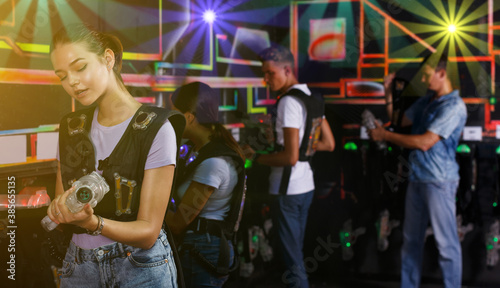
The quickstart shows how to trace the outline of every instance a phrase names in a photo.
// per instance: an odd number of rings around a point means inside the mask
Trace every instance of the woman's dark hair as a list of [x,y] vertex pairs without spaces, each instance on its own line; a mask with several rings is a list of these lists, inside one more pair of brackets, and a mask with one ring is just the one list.
[[226,128],[218,122],[218,107],[219,97],[215,91],[207,84],[200,82],[193,82],[180,87],[172,94],[172,100],[175,107],[183,113],[188,112],[192,113],[200,124],[211,131],[210,140],[215,142],[219,141],[225,144],[239,155],[243,159],[245,159],[243,152],[239,145]]
[[57,33],[53,35],[50,51],[52,52],[58,45],[72,43],[83,43],[90,52],[103,57],[106,49],[110,49],[114,52],[115,60],[113,71],[116,77],[125,89],[125,86],[121,75],[123,48],[120,40],[116,36],[98,31],[88,24],[78,23],[80,24],[72,24],[61,28]]

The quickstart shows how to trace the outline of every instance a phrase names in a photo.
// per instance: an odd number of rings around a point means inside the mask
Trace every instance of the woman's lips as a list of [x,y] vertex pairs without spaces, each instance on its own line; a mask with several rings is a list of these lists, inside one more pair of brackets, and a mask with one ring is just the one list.
[[77,90],[76,89],[75,94],[77,98],[81,98],[85,96],[87,93],[88,89],[83,89],[81,90]]

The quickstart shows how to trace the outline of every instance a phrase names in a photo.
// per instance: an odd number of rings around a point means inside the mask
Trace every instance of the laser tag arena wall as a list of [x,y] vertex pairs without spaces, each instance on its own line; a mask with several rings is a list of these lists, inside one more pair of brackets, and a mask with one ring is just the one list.
[[[323,94],[326,104],[326,115],[336,139],[335,152],[318,152],[313,161],[317,188],[309,219],[305,250],[310,277],[335,281],[347,277],[384,277],[397,279],[400,267],[401,225],[403,218],[403,202],[408,173],[404,151],[389,144],[381,149],[367,139],[365,130],[360,124],[363,110],[368,109],[387,124],[383,85],[383,77],[395,71],[407,83],[402,95],[402,109],[426,92],[420,82],[419,63],[431,52],[448,53],[453,84],[459,89],[468,109],[467,127],[457,153],[462,178],[457,198],[464,262],[464,283],[500,283],[497,263],[491,260],[500,246],[497,242],[500,231],[494,225],[499,218],[498,197],[499,191],[498,174],[500,113],[497,101],[500,94],[498,69],[500,62],[500,2],[491,0],[454,0],[446,1],[424,0],[329,0],[308,1],[262,0],[152,0],[148,1],[126,0],[114,1],[80,0],[2,0],[0,4],[0,139],[20,135],[26,137],[26,162],[0,165],[0,179],[3,188],[7,176],[17,171],[16,186],[45,186],[53,196],[53,164],[44,175],[35,165],[54,163],[54,159],[37,160],[36,142],[44,133],[58,132],[58,124],[63,115],[80,108],[65,92],[52,70],[49,54],[51,34],[70,23],[85,22],[119,37],[124,45],[123,78],[132,95],[147,105],[167,106],[170,93],[185,82],[203,81],[220,92],[220,118],[240,143],[253,143],[262,137],[261,133],[276,98],[265,86],[257,53],[274,43],[289,47],[295,56],[297,78]],[[424,278],[440,279],[434,237],[429,229],[424,258]],[[42,262],[35,249],[43,244],[25,244],[23,271],[42,273],[31,266]],[[314,256],[315,248],[328,239],[341,245],[321,260]],[[27,209],[19,213],[28,228],[36,225],[34,218],[43,216],[43,212]],[[256,177],[249,167],[249,198],[259,199],[260,185],[252,182]],[[37,228],[25,232],[29,243],[43,242],[43,233]]]

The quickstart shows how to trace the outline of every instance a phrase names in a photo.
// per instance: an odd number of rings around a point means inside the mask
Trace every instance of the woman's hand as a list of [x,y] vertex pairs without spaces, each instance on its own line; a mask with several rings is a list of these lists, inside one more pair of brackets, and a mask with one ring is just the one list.
[[92,221],[97,217],[93,217],[93,209],[88,203],[84,206],[82,210],[76,213],[71,212],[66,205],[66,200],[69,195],[74,192],[75,187],[71,187],[61,195],[57,196],[51,203],[47,211],[49,218],[53,221],[58,224],[64,223],[76,225],[89,230],[93,231],[97,225],[97,221]]

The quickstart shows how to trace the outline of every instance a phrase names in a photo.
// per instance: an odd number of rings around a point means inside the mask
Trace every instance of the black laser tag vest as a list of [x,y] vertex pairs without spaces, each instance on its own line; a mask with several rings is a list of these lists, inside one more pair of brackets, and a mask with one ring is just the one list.
[[[245,197],[245,178],[244,161],[236,152],[223,143],[214,141],[211,141],[201,148],[195,160],[188,164],[184,169],[179,171],[180,175],[177,176],[176,183],[181,184],[187,180],[189,176],[193,174],[198,165],[208,158],[227,156],[231,157],[235,161],[237,174],[238,174],[238,181],[232,192],[230,203],[230,210],[224,220],[221,228],[227,237],[231,237],[238,229],[239,223],[241,219],[243,205]],[[196,218],[193,222],[197,220]]]
[[[314,93],[309,96],[301,90],[295,88],[286,92],[286,94],[279,97],[275,105],[274,114],[276,114],[278,105],[278,104],[282,98],[291,96],[295,97],[305,104],[306,112],[305,131],[299,149],[299,161],[305,161],[309,162],[311,161],[316,149],[316,145],[319,139],[321,132],[321,123],[323,119],[324,111],[324,102],[321,95]],[[292,166],[285,166],[280,184],[279,194],[286,195],[287,190],[291,173]],[[276,151],[282,151],[284,147],[275,143],[275,147]],[[278,115],[273,115],[274,125]]]
[[[204,219],[200,217],[196,217],[190,225],[197,223],[199,224],[202,219],[206,221],[201,223],[214,225],[216,231],[211,231],[217,236],[221,238],[219,248],[219,254],[216,266],[212,262],[205,258],[197,248],[193,246],[188,249],[193,257],[199,261],[210,271],[218,275],[227,275],[238,267],[238,254],[236,250],[236,236],[240,220],[242,215],[244,203],[246,187],[246,182],[244,166],[244,161],[238,154],[223,143],[211,141],[200,149],[198,155],[195,160],[187,165],[177,180],[179,184],[185,182],[189,176],[193,174],[198,165],[208,158],[226,156],[232,157],[236,164],[236,169],[238,176],[238,181],[232,192],[230,203],[230,209],[227,215],[223,221],[219,221]],[[232,239],[235,258],[233,266],[229,268],[230,253],[230,249],[226,239]],[[184,245],[185,248],[190,245]]]
[[[105,218],[126,222],[136,220],[139,207],[141,189],[145,165],[150,148],[157,133],[168,118],[176,132],[177,143],[180,143],[185,123],[183,115],[176,111],[170,111],[157,107],[143,105],[138,109],[112,153],[105,159],[98,159],[98,169],[104,172],[102,174],[111,189],[94,209],[94,213]],[[89,138],[95,107],[90,108],[70,113],[63,118],[60,124],[59,139],[59,150],[61,174],[64,190],[69,189],[73,182],[95,170],[95,153],[93,144]],[[74,233],[83,233],[84,229],[75,226]]]

